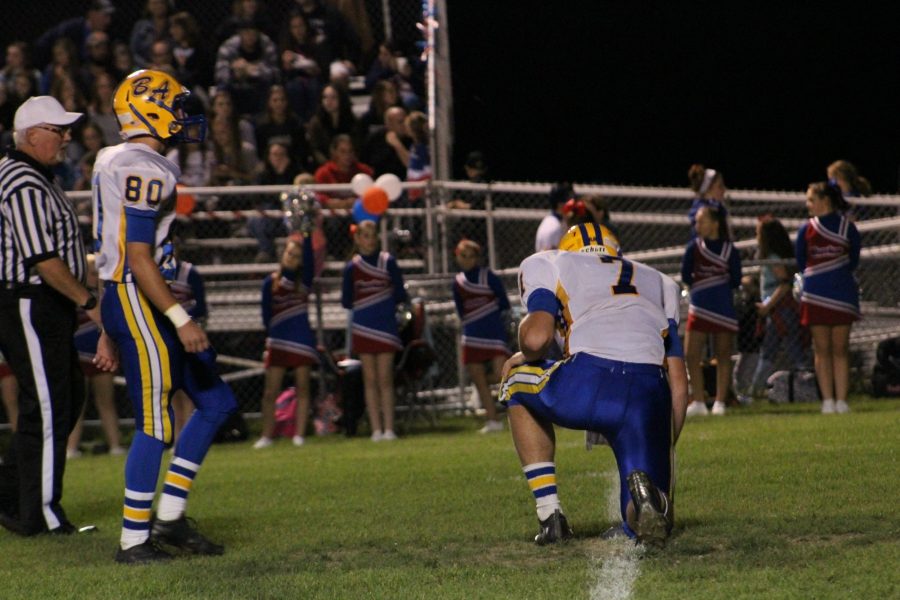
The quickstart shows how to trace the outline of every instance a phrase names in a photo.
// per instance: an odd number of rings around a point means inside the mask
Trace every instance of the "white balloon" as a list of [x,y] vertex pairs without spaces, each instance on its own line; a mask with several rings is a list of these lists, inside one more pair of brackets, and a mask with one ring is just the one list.
[[382,188],[387,194],[390,201],[396,200],[402,194],[402,187],[400,179],[395,175],[391,173],[387,173],[382,175],[375,181],[375,185]]
[[374,183],[372,177],[364,173],[357,173],[351,180],[352,191],[358,196],[362,196],[365,191],[371,187]]

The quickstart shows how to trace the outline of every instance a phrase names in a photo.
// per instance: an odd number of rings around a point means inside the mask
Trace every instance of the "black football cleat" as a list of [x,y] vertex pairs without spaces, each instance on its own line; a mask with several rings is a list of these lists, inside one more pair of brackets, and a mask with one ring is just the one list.
[[642,471],[636,470],[627,476],[627,482],[634,506],[636,523],[634,528],[638,543],[661,548],[665,545],[670,528],[669,520],[666,515],[668,504],[666,500],[651,481],[649,475]]
[[170,560],[172,557],[169,553],[159,547],[151,538],[140,544],[132,547],[126,550],[120,549],[116,552],[115,561],[122,564],[143,564]]
[[546,519],[540,522],[540,532],[535,536],[534,541],[539,546],[567,541],[573,537],[573,531],[569,526],[565,516],[558,508]]
[[222,555],[225,547],[209,540],[198,531],[193,521],[183,515],[178,519],[171,521],[165,521],[155,518],[151,529],[151,539],[160,544],[171,546],[193,554],[204,555]]

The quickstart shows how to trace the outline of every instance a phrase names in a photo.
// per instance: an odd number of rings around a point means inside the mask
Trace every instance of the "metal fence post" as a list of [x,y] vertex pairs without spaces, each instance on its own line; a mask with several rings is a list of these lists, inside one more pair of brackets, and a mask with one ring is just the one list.
[[485,200],[486,220],[486,229],[488,252],[488,265],[491,270],[496,270],[496,261],[495,238],[493,210],[491,188],[489,183]]

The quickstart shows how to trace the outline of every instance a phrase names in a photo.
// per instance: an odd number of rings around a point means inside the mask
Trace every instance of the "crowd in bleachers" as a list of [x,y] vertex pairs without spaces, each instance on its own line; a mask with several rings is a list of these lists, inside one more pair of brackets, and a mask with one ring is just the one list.
[[[112,101],[117,83],[136,68],[150,68],[170,73],[192,91],[191,111],[206,113],[210,125],[206,142],[172,149],[168,154],[181,168],[183,185],[291,184],[304,172],[320,183],[348,183],[356,172],[393,173],[402,180],[428,177],[423,151],[424,66],[414,48],[404,53],[389,40],[376,44],[362,3],[341,3],[342,11],[330,0],[295,0],[286,4],[256,0],[235,0],[229,17],[209,28],[201,25],[202,6],[180,3],[187,9],[176,11],[170,0],[147,0],[143,17],[118,32],[110,30],[115,7],[107,0],[91,0],[83,16],[62,21],[50,28],[31,45],[21,40],[8,43],[0,76],[0,143],[11,144],[13,113],[27,98],[40,94],[54,95],[66,109],[88,115],[76,125],[65,161],[56,170],[64,190],[90,190],[90,171],[98,149],[121,142]],[[240,198],[223,205],[208,197],[197,209],[257,209],[257,198]],[[270,236],[255,236],[261,241],[257,258],[261,262],[275,262]],[[354,111],[351,95],[369,97],[370,103]]]

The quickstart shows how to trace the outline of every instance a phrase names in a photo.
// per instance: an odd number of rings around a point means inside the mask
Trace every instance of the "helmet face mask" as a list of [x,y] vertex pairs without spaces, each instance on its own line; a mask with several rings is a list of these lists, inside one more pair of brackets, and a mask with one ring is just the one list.
[[583,223],[571,227],[562,238],[559,245],[559,249],[564,251],[597,254],[614,257],[618,257],[620,253],[618,240],[607,227],[593,223]]
[[167,143],[197,143],[205,140],[206,130],[206,120],[202,114],[186,116],[185,101],[191,93],[172,76],[160,71],[146,69],[134,72],[125,78],[115,92],[113,103],[123,139],[129,139],[141,136],[150,136]]

